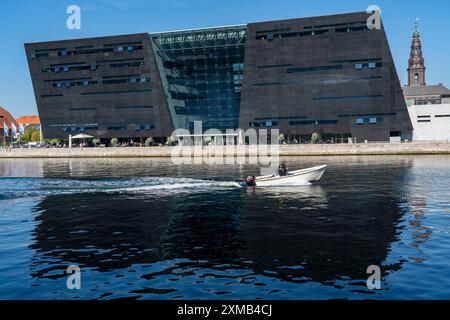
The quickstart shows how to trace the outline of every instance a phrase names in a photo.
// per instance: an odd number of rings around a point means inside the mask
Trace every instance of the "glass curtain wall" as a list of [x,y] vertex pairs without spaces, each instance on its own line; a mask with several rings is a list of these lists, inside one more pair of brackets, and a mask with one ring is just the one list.
[[246,26],[237,26],[218,28],[151,34],[154,50],[175,128],[189,129],[192,133],[194,121],[203,121],[203,131],[213,128],[221,130],[238,128],[239,122],[239,115],[244,63],[244,53],[246,34]]

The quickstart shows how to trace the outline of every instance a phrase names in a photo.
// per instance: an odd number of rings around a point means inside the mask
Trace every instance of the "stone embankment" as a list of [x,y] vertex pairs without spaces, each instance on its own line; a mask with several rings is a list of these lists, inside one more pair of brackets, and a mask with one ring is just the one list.
[[[411,155],[450,154],[450,143],[446,142],[429,142],[425,143],[403,143],[399,144],[383,143],[355,144],[337,144],[279,145],[279,152],[280,156],[310,156],[375,155]],[[0,158],[115,158],[138,157],[170,157],[174,147],[163,147],[125,147],[103,148],[26,148],[0,149]],[[207,151],[210,155],[218,152],[218,147],[203,147],[203,151]],[[198,155],[201,150],[196,148],[193,153]]]

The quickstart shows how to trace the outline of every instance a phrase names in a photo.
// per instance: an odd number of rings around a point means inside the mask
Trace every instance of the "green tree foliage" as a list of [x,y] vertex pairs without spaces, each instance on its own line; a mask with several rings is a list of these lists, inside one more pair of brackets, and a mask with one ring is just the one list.
[[96,145],[96,147],[99,146],[101,144],[101,140],[97,138],[93,139],[92,141],[95,147]]
[[315,132],[314,132],[311,137],[311,140],[313,144],[317,143],[318,141],[319,143],[320,137],[319,133]]
[[49,143],[52,145],[58,145],[60,142],[60,140],[58,139],[51,139]]
[[111,146],[116,147],[119,143],[118,139],[116,138],[112,138],[110,142]]
[[33,132],[31,138],[33,142],[37,142],[40,141],[40,134],[39,130],[37,130]]
[[21,137],[21,143],[26,144],[24,143],[32,142],[36,142],[40,141],[40,131],[36,128],[31,128],[27,130],[24,133]]

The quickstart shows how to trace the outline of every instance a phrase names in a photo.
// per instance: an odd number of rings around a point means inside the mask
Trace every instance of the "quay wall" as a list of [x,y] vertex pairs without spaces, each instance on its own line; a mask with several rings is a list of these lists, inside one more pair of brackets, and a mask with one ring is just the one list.
[[[428,142],[426,143],[403,143],[399,144],[385,143],[353,144],[335,144],[281,145],[278,147],[280,156],[328,156],[359,155],[419,155],[442,154],[450,154],[450,142]],[[159,146],[157,147],[124,147],[102,148],[24,148],[0,149],[0,158],[104,158],[150,157],[171,157],[172,153],[174,147]],[[202,149],[210,154],[221,154],[221,150],[226,151],[226,147],[209,146]],[[199,147],[195,147],[192,153],[196,155],[201,154]],[[245,155],[249,155],[248,151]]]

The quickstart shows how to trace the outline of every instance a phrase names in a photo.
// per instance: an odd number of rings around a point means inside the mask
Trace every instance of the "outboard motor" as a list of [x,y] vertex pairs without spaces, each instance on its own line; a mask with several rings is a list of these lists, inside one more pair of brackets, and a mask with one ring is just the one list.
[[246,178],[245,181],[248,187],[249,186],[256,186],[256,181],[255,176],[250,176]]

